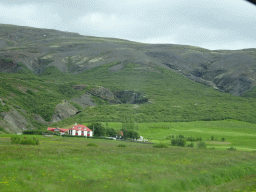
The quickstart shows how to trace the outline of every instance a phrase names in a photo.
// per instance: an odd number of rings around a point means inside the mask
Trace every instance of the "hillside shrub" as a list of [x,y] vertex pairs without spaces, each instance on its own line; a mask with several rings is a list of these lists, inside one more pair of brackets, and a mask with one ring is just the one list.
[[4,130],[4,128],[0,126],[0,131],[4,133],[8,133],[8,132]]
[[126,145],[124,144],[121,144],[117,145],[117,147],[126,147]]
[[222,136],[221,141],[223,141],[224,143],[225,140],[224,136],[223,138]]
[[159,144],[154,144],[153,147],[156,148],[168,148],[168,145],[164,143],[157,143]]
[[25,92],[27,93],[34,96],[36,95],[35,92],[29,89]]
[[211,140],[214,141],[214,136],[211,136]]
[[6,112],[10,110],[11,109],[8,105],[4,104],[6,105],[2,105],[0,102],[0,112]]
[[173,138],[174,140],[175,136],[173,135],[170,135],[166,136],[166,139],[172,139]]
[[207,148],[206,143],[201,141],[201,142],[198,143],[197,147],[201,149],[206,149]]
[[89,143],[85,146],[89,146],[98,147],[98,145],[94,143]]
[[226,150],[235,151],[236,151],[236,148],[235,147],[231,147]]
[[181,135],[177,135],[176,138],[184,139],[185,137],[186,136],[179,134]]
[[10,138],[12,144],[19,144],[20,142],[20,137],[16,136]]
[[186,139],[182,138],[178,138],[176,139],[172,139],[171,144],[174,146],[178,146],[185,147],[186,143]]
[[76,93],[74,89],[73,90],[73,86],[74,84],[72,83],[65,83],[67,84],[63,84],[59,86],[59,90],[58,91],[65,96],[69,98],[72,98]]

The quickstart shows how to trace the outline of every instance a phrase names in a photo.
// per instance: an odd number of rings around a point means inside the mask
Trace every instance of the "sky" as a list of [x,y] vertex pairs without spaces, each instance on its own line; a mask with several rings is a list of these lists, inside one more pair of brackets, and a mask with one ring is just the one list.
[[197,46],[212,50],[221,49],[227,49],[234,50],[248,48],[256,48],[256,6],[243,0],[143,0],[42,0],[1,0],[0,5],[0,23],[51,29],[78,33],[82,35],[117,38],[145,43],[160,44],[177,44]]

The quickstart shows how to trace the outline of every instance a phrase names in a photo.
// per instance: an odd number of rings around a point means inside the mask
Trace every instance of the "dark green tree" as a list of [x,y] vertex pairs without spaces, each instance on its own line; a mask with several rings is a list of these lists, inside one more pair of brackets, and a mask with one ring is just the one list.
[[112,128],[106,128],[106,135],[111,137],[115,137],[117,134],[117,133],[116,129]]
[[129,130],[128,133],[128,137],[133,139],[137,139],[141,137],[140,136],[138,132],[139,131],[133,130]]
[[140,136],[138,130],[138,123],[136,126],[134,119],[130,116],[126,116],[123,122],[121,132],[122,130],[124,139],[130,138],[134,139],[138,139]]
[[134,130],[137,129],[137,125],[136,127],[135,122],[133,118],[129,116],[126,116],[123,122],[122,128],[130,130]]
[[72,86],[75,84],[71,82],[72,83],[67,83],[59,86],[59,92],[63,94],[63,95],[67,97],[72,98],[72,95],[73,97],[75,93],[76,93]]
[[186,139],[182,138],[176,138],[178,139],[173,139],[171,140],[171,144],[174,146],[180,146],[184,147],[186,144]]
[[122,128],[121,130],[123,133],[123,138],[125,139],[129,138],[129,130],[125,128]]
[[94,128],[94,136],[104,136],[106,134],[106,130],[105,125],[99,122],[94,122],[96,123],[92,123],[87,127],[90,128],[92,131]]

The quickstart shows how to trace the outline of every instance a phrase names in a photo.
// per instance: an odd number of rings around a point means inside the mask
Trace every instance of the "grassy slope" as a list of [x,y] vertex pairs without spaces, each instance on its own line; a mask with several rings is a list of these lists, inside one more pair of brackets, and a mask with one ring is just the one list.
[[[54,124],[51,126],[63,126],[71,124],[75,122],[84,122],[85,118],[88,122],[98,121],[121,122],[126,115],[132,115],[136,122],[169,122],[192,121],[205,121],[229,119],[233,119],[256,123],[256,99],[248,97],[238,97],[217,91],[212,88],[194,82],[174,72],[161,68],[153,67],[154,71],[147,71],[141,68],[140,64],[126,64],[125,69],[114,73],[109,73],[109,68],[117,63],[110,64],[98,67],[88,70],[76,75],[64,74],[56,70],[53,74],[49,71],[40,76],[25,73],[19,74],[1,74],[1,98],[8,98],[10,104],[17,105],[32,113],[38,113],[47,120],[50,120],[51,116],[54,112],[55,106],[62,100],[71,98],[83,94],[84,91],[76,91],[72,90],[71,85],[79,84],[96,85],[103,86],[112,90],[134,90],[145,93],[151,102],[143,105],[103,105],[91,108],[87,108],[78,115]],[[18,89],[17,87],[24,87],[39,90],[31,95]]]
[[[29,115],[33,113],[41,115],[46,121],[50,121],[52,116],[55,111],[55,106],[60,103],[64,99],[68,99],[74,96],[77,96],[81,93],[78,91],[74,91],[70,84],[63,83],[61,84],[56,84],[55,82],[51,82],[47,80],[27,72],[25,73],[21,73],[11,74],[1,73],[0,84],[0,96],[6,104],[5,106],[0,105],[0,111],[8,111],[10,108],[12,106],[23,113],[26,117],[33,121],[33,117]],[[44,127],[41,123],[36,125],[37,128]],[[28,113],[24,114],[19,108],[23,109]]]
[[[255,123],[256,102],[254,90],[246,94],[247,97],[237,97],[215,91],[214,89],[194,82],[174,72],[160,68],[155,67],[155,64],[150,64],[148,60],[146,65],[134,64],[126,64],[124,70],[113,73],[109,73],[109,67],[115,64],[108,64],[88,70],[76,75],[64,74],[54,68],[48,68],[43,75],[39,77],[33,76],[27,77],[27,74],[0,74],[0,76],[16,78],[16,82],[27,85],[38,87],[42,85],[49,88],[54,94],[50,95],[43,91],[39,94],[35,93],[36,97],[21,94],[13,99],[10,104],[15,103],[22,106],[29,112],[36,112],[32,109],[38,109],[37,112],[47,120],[50,120],[50,116],[54,113],[54,106],[63,99],[68,99],[71,97],[64,94],[59,91],[59,86],[55,82],[62,84],[68,82],[75,82],[79,84],[100,85],[113,90],[136,90],[147,94],[152,104],[141,105],[137,108],[131,105],[103,106],[87,109],[79,115],[75,117],[60,123],[61,126],[85,119],[89,121],[122,121],[124,116],[128,113],[134,117],[137,122],[156,122],[189,121],[201,120],[208,121],[212,120],[233,119]],[[112,57],[117,57],[113,53],[112,56],[104,46],[108,46],[112,47],[112,44],[124,45],[126,49],[131,45],[131,49],[135,52],[141,48],[143,44],[119,39],[115,39],[91,37],[51,30],[22,27],[11,25],[1,25],[0,33],[2,37],[16,44],[13,48],[22,47],[34,49],[39,49],[40,57],[44,54],[48,55],[55,51],[47,45],[60,45],[65,51],[61,50],[56,49],[56,53],[64,53],[63,57],[70,56],[64,54],[66,51],[77,50],[76,45],[80,44],[86,47],[93,47],[88,57],[96,58],[95,52],[99,51]],[[210,51],[197,47],[178,45],[167,45],[168,49],[171,49],[180,56],[184,53],[191,54],[195,52],[206,53]],[[3,92],[16,92],[16,90],[5,88],[0,90],[0,97],[3,97]],[[185,62],[197,64],[196,55],[188,58],[196,61],[181,60]],[[129,54],[129,62],[135,60],[138,55]],[[230,54],[236,52],[225,50],[227,51],[214,51],[217,53]],[[253,49],[242,50],[251,55],[255,55]],[[153,45],[152,50],[150,51],[158,53],[159,49],[155,49]],[[66,44],[72,45],[69,49],[64,48]],[[18,36],[22,36],[14,39],[7,36]],[[111,44],[101,44],[97,45],[97,43],[107,42]],[[125,48],[121,46],[113,47],[119,49]],[[0,104],[0,111],[5,110]],[[21,82],[20,79],[28,80]],[[166,50],[163,48],[160,52]],[[45,83],[49,81],[54,83]],[[124,57],[120,51],[121,56]]]
[[[166,149],[160,149],[154,148],[149,144],[141,144],[126,142],[127,148],[121,148],[115,147],[122,142],[117,141],[99,140],[76,138],[62,138],[58,137],[48,138],[38,137],[40,141],[40,145],[36,146],[26,146],[11,144],[9,139],[0,135],[0,154],[1,158],[0,187],[1,191],[64,191],[73,191],[74,187],[78,191],[121,191],[225,191],[232,191],[236,190],[249,191],[255,190],[256,154],[252,152],[201,150],[188,148],[170,147]],[[91,142],[96,143],[100,147],[87,147],[86,144]]]
[[137,122],[160,122],[183,121],[191,121],[202,120],[206,121],[228,119],[235,119],[255,123],[256,101],[254,98],[242,97],[238,97],[217,91],[212,88],[194,82],[186,78],[171,71],[159,68],[155,68],[155,72],[151,72],[139,69],[139,65],[132,64],[126,65],[125,69],[112,74],[109,71],[111,64],[91,69],[76,76],[76,81],[83,82],[90,85],[98,85],[106,87],[112,90],[136,90],[147,94],[152,104],[146,104],[137,106],[131,105],[115,105],[110,106],[106,105],[93,108],[88,108],[83,112],[76,116],[54,125],[64,126],[73,123],[74,121],[83,122],[85,118],[87,122],[98,121],[122,121],[125,115],[132,115]]

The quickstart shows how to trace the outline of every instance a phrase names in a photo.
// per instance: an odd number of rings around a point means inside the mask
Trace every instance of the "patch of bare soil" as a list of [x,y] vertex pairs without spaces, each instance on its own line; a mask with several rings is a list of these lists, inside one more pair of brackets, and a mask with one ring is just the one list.
[[205,143],[210,144],[217,144],[228,145],[232,143],[228,142],[216,141],[208,141]]

